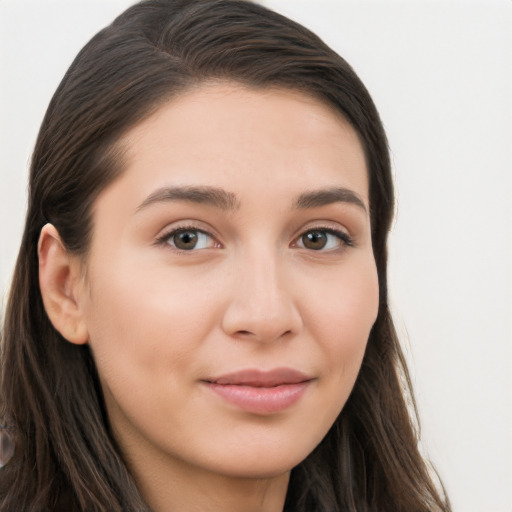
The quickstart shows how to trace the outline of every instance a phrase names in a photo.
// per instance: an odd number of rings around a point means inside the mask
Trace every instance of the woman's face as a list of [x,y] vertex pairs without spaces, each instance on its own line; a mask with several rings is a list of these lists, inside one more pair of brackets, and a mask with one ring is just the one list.
[[306,457],[323,438],[344,406],[358,373],[378,305],[377,274],[371,245],[367,173],[362,147],[353,129],[337,114],[318,101],[288,90],[257,90],[231,84],[216,84],[193,90],[169,102],[123,137],[127,165],[121,176],[101,193],[95,204],[93,238],[79,300],[102,385],[112,429],[130,465],[134,468],[163,463],[231,476],[259,477],[283,474]]

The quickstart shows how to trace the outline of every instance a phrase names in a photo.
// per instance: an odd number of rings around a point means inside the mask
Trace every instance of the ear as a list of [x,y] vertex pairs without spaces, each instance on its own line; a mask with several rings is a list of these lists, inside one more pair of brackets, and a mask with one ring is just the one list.
[[85,344],[88,340],[88,332],[78,299],[80,290],[83,286],[80,261],[77,257],[72,255],[66,250],[58,232],[52,224],[46,224],[42,229],[38,244],[39,272],[39,283],[44,306],[51,322],[57,331],[70,342],[76,344]]

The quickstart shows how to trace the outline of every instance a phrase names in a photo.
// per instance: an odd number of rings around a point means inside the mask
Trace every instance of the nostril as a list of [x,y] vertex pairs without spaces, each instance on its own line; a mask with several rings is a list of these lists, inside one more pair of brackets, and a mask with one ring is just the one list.
[[[236,336],[244,337],[246,338],[253,337],[257,337],[256,333],[249,330],[239,330],[237,331],[236,332]],[[281,338],[286,337],[292,334],[292,330],[287,330],[278,336],[275,337],[277,338]]]
[[[243,297],[237,297],[228,304],[223,314],[221,327],[226,334],[239,340],[269,342],[293,338],[302,328],[302,317],[291,300],[283,294],[275,297],[262,294],[256,298],[256,294],[249,294]],[[267,298],[272,300],[265,300]]]

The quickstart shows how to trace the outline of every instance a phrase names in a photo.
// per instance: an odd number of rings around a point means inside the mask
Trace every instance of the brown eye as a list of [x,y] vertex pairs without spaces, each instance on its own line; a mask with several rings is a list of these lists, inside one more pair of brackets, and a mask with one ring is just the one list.
[[180,228],[175,230],[174,230],[161,238],[159,242],[163,244],[167,244],[181,251],[189,251],[198,250],[215,247],[215,241],[213,237],[207,233],[197,229],[191,228]]
[[195,248],[197,244],[198,240],[198,233],[195,231],[183,231],[174,234],[172,238],[173,242],[173,245],[177,248],[181,250],[190,250]]
[[328,251],[342,248],[346,246],[353,246],[353,242],[350,236],[346,232],[330,229],[312,229],[302,234],[297,241],[297,245],[302,248],[315,251]]
[[303,234],[301,238],[303,246],[308,249],[315,250],[320,250],[324,248],[327,244],[328,240],[327,233],[323,231],[310,231],[304,234]]

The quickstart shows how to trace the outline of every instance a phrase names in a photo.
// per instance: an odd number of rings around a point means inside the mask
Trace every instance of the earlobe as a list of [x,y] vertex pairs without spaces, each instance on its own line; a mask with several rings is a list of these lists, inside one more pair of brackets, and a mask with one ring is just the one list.
[[82,279],[80,265],[77,257],[72,255],[65,249],[58,232],[52,224],[46,224],[41,231],[38,246],[39,270],[39,284],[44,305],[49,318],[56,330],[68,341],[75,344],[85,344],[88,340],[88,334],[86,325],[80,305],[78,290]]

